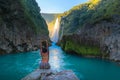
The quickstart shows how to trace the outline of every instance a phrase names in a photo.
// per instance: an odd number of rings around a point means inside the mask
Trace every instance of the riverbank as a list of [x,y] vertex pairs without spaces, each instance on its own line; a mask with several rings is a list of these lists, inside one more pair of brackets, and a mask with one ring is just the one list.
[[[120,75],[120,66],[114,62],[108,61],[110,60],[106,60],[95,58],[89,58],[81,57],[77,55],[70,55],[69,53],[65,53],[59,46],[55,45],[49,47],[50,54],[50,58],[49,62],[51,66],[51,69],[55,71],[57,70],[59,72],[65,70],[71,70],[76,74],[79,79],[84,80],[114,80],[116,77],[116,80],[120,80],[119,73]],[[39,54],[39,49],[38,51],[34,51],[25,53],[16,54],[0,55],[0,62],[2,65],[0,67],[0,71],[3,73],[0,73],[0,79],[3,80],[10,80],[8,79],[15,80],[19,80],[26,76],[27,75],[33,72],[38,68],[39,64],[38,64],[41,59],[42,59],[40,55]],[[5,77],[6,76],[8,77]]]
[[62,49],[68,53],[77,54],[81,56],[88,57],[98,57],[104,59],[108,59],[116,62],[120,62],[119,47],[119,40],[118,42],[119,38],[119,34],[115,36],[115,35],[110,36],[108,37],[104,37],[104,39],[100,38],[98,38],[95,36],[91,37],[92,35],[85,36],[85,33],[80,33],[82,34],[65,35],[62,37],[61,41],[58,42],[58,45],[60,45]]

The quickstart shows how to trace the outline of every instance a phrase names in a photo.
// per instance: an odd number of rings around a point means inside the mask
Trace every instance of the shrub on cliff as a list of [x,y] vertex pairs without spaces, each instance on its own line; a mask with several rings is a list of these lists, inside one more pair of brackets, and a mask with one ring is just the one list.
[[63,16],[61,22],[61,26],[65,26],[64,27],[66,31],[65,33],[72,33],[77,32],[77,28],[78,29],[85,26],[85,25],[90,24],[95,24],[103,20],[110,21],[112,17],[112,16],[116,15],[120,15],[120,0],[91,0],[83,4],[78,5],[74,7],[68,11],[67,11],[63,14],[61,15]]
[[40,9],[37,4],[35,0],[0,0],[0,54],[3,53],[12,53],[28,51],[35,50],[39,48],[40,39],[49,39],[48,36],[48,32],[47,25],[45,21],[42,17],[40,13]]
[[[46,22],[45,21],[40,14],[40,8],[37,6],[35,5],[39,5],[33,0],[28,0],[30,1],[24,0],[22,0],[20,1],[23,6],[24,10],[24,12],[29,21],[28,21],[30,25],[31,23],[31,25],[36,32],[36,33],[40,34],[38,33],[44,33],[48,34]],[[47,32],[46,33],[46,31],[47,31]]]

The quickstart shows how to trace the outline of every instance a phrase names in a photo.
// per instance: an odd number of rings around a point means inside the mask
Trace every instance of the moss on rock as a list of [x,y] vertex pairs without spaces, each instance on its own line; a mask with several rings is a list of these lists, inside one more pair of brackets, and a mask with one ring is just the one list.
[[[98,45],[98,43],[95,44],[91,42],[93,42],[94,41],[88,42],[87,40],[83,40],[78,37],[76,39],[76,35],[72,36],[74,35],[68,35],[70,36],[66,35],[68,36],[63,36],[62,41],[61,39],[60,43],[58,43],[62,48],[63,50],[69,53],[75,54],[75,53],[80,55],[83,56],[97,56],[101,57],[103,55],[101,51],[101,49]],[[88,43],[92,43],[91,45]]]
[[71,51],[72,51],[84,56],[85,55],[99,56],[101,55],[100,52],[100,48],[96,47],[97,46],[92,46],[80,44],[78,44],[72,41],[69,40],[67,41],[66,42],[64,50],[68,52]]

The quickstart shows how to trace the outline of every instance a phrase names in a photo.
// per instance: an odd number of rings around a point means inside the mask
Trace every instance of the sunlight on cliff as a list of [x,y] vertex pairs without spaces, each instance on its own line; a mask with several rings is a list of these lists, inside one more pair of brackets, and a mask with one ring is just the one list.
[[102,0],[90,0],[91,3],[95,5],[96,5]]
[[49,33],[49,37],[51,37],[54,29],[53,25],[54,27],[54,23],[52,22],[49,23],[47,22]]
[[100,0],[90,0],[89,3],[89,9],[95,9],[96,5],[97,5],[102,1]]

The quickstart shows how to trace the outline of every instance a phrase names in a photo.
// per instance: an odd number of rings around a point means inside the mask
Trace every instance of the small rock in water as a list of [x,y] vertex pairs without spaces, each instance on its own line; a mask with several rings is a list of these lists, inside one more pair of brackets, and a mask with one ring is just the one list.
[[28,75],[24,78],[21,80],[79,80],[76,75],[75,75],[73,71],[69,70],[66,70],[59,72],[48,69],[37,69],[37,70]]

